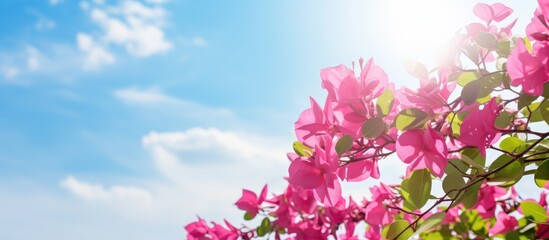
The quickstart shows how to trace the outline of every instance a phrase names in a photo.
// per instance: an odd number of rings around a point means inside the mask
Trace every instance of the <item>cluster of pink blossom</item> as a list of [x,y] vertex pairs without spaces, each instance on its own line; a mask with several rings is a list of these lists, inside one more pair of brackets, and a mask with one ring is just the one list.
[[[549,238],[549,210],[546,199],[549,182],[549,82],[549,0],[539,0],[539,7],[526,30],[528,36],[524,38],[513,37],[511,32],[516,20],[503,27],[497,26],[512,14],[513,10],[500,3],[490,4],[478,3],[472,11],[482,21],[467,25],[464,32],[456,35],[447,51],[440,56],[436,70],[430,71],[419,62],[407,62],[408,72],[419,80],[420,86],[415,90],[404,88],[397,89],[390,83],[384,70],[371,59],[367,61],[359,60],[357,69],[341,65],[321,70],[322,87],[328,92],[323,107],[314,98],[310,99],[311,107],[303,111],[295,123],[296,140],[293,153],[289,153],[288,187],[284,193],[267,198],[267,185],[258,195],[246,189],[236,204],[238,208],[245,211],[247,220],[262,216],[261,226],[236,228],[226,221],[227,228],[214,223],[212,228],[201,219],[186,226],[188,239],[248,239],[269,234],[276,239],[358,239],[354,228],[361,222],[367,224],[366,239],[406,239],[414,234],[425,239],[475,236],[479,238],[525,236],[529,238]],[[342,195],[340,181],[356,182],[380,177],[378,163],[394,153],[408,167],[400,184],[391,185],[381,184],[370,189],[371,198],[362,200],[359,204],[350,197],[347,201]],[[524,176],[532,173],[541,193],[539,201],[520,199],[513,186]],[[443,196],[432,196],[431,189],[433,178],[442,180]],[[502,154],[487,166],[487,150]],[[538,132],[533,122],[545,123]]]

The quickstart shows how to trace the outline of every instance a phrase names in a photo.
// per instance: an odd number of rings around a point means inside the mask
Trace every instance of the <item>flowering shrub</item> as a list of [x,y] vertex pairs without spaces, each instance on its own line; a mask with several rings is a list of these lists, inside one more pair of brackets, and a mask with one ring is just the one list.
[[[201,218],[185,227],[188,239],[218,239],[223,240],[246,239],[264,236],[276,239],[359,239],[354,227],[364,222],[368,230],[359,238],[376,239],[444,239],[461,238],[484,239],[490,238],[527,239],[549,238],[547,195],[549,188],[549,47],[549,0],[539,0],[539,6],[526,30],[527,37],[513,37],[511,30],[516,20],[505,26],[499,26],[500,22],[508,18],[513,10],[500,3],[490,4],[479,3],[474,8],[474,13],[481,21],[467,25],[464,32],[456,35],[447,51],[431,72],[420,62],[407,62],[407,71],[421,83],[417,91],[406,88],[397,89],[390,83],[384,70],[371,59],[367,61],[358,60],[358,70],[341,65],[321,70],[322,87],[328,92],[323,107],[311,97],[311,107],[303,111],[295,123],[297,141],[293,144],[294,152],[287,154],[290,161],[287,189],[282,193],[268,196],[266,185],[259,195],[246,189],[235,205],[245,212],[245,219],[261,218],[260,225],[236,227],[225,221],[225,227],[214,222],[211,226]],[[378,163],[394,153],[408,168],[399,184],[382,184],[370,188],[370,198],[359,201],[342,197],[340,181],[362,181],[369,178],[380,178]],[[540,199],[522,199],[513,186],[525,175],[534,175],[534,182],[540,189]],[[442,182],[443,196],[433,196],[432,189],[434,179]],[[487,160],[487,151],[494,153],[497,158]]]

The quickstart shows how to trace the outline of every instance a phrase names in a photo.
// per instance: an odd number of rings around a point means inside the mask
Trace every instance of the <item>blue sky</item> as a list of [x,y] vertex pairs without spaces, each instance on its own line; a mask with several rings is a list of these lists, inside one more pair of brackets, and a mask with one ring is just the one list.
[[[284,154],[291,149],[293,122],[308,103],[308,95],[320,99],[325,95],[320,87],[319,72],[321,68],[371,57],[388,72],[390,78],[399,86],[416,86],[402,68],[403,61],[411,57],[431,64],[432,45],[451,36],[456,28],[473,20],[471,11],[474,1],[418,1],[411,7],[399,1],[254,1],[126,0],[122,1],[21,0],[0,2],[0,99],[0,203],[3,207],[0,216],[0,239],[184,239],[182,227],[199,214],[210,220],[239,220],[241,214],[233,205],[243,187],[258,191],[265,182],[277,191],[283,188],[287,165]],[[504,2],[517,11],[511,16],[520,17],[517,30],[529,22],[536,3],[515,0]],[[355,194],[368,185],[349,186],[346,194]],[[445,22],[453,27],[443,28],[438,25],[425,25]],[[398,166],[389,162],[384,167]]]

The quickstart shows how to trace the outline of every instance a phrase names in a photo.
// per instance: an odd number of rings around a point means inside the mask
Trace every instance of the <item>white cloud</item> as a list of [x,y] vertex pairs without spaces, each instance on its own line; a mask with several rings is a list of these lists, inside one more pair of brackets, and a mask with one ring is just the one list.
[[5,79],[11,79],[15,77],[19,74],[19,69],[16,67],[11,66],[7,66],[2,69],[2,72]]
[[214,128],[192,128],[182,132],[174,132],[162,133],[152,132],[142,139],[144,146],[149,147],[161,146],[165,149],[173,151],[188,151],[197,150],[206,151],[210,149],[216,149],[216,151],[222,151],[228,155],[227,159],[233,158],[244,161],[252,165],[270,166],[274,163],[286,163],[285,154],[285,149],[276,149],[276,145],[272,146],[260,140],[230,131],[224,131]]
[[193,45],[200,46],[206,46],[207,44],[207,43],[203,38],[199,37],[194,37],[192,41]]
[[161,91],[161,89],[153,87],[146,89],[141,89],[134,87],[125,88],[116,90],[113,94],[116,98],[127,104],[145,108],[152,111],[167,111],[171,113],[176,112],[184,113],[185,117],[190,117],[198,119],[213,118],[225,118],[228,120],[234,116],[233,112],[229,109],[223,108],[214,108],[206,106],[190,101],[168,95]]
[[113,201],[141,205],[150,205],[153,199],[151,193],[144,189],[134,187],[122,186],[112,186],[108,189],[99,184],[94,184],[81,181],[72,176],[68,176],[59,184],[63,187],[78,197],[88,201]]
[[[233,205],[234,201],[240,196],[242,187],[258,191],[265,184],[269,184],[272,191],[281,191],[285,184],[282,178],[287,172],[286,145],[277,140],[230,131],[224,131],[214,128],[192,128],[185,131],[177,132],[152,132],[143,137],[142,142],[144,147],[150,152],[156,168],[159,172],[176,185],[180,192],[186,196],[186,204],[182,207],[182,211],[188,214],[211,214],[219,216],[220,212],[226,212],[232,219],[238,211]],[[220,206],[214,210],[210,206]]]
[[163,104],[175,103],[181,100],[177,99],[169,96],[163,93],[160,89],[156,88],[143,89],[143,90],[132,87],[121,89],[114,92],[114,95],[119,99],[127,103],[148,104],[160,104],[165,103]]
[[171,0],[145,0],[149,3],[154,4],[164,4],[170,1]]
[[56,5],[60,3],[62,1],[60,0],[50,0],[49,2],[50,4],[55,6]]
[[115,59],[114,55],[95,42],[93,38],[89,35],[84,33],[77,33],[77,40],[78,48],[85,54],[84,69],[90,70],[92,69],[96,69],[104,65],[111,64],[115,63]]
[[112,44],[123,46],[129,54],[139,57],[147,57],[156,54],[162,53],[172,49],[173,44],[165,38],[163,27],[166,15],[165,10],[159,6],[147,6],[138,1],[131,0],[127,0],[116,6],[105,6],[96,3],[92,8],[88,3],[85,5],[81,4],[82,8],[87,9],[91,9],[89,12],[92,21],[98,24],[103,32],[99,38],[107,45]]
[[29,70],[33,71],[37,70],[40,66],[41,58],[41,54],[39,50],[31,46],[28,46],[27,49],[27,66]]
[[55,28],[56,25],[54,21],[50,19],[43,17],[39,17],[39,18],[35,24],[35,29],[39,30],[40,31],[47,30]]

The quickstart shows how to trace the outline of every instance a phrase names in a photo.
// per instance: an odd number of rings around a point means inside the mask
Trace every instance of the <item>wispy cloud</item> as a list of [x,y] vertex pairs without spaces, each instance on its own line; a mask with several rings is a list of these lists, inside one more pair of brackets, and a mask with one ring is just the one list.
[[62,1],[60,0],[49,0],[49,2],[50,4],[55,6],[56,5],[60,3]]
[[117,5],[99,4],[95,2],[92,4],[87,3],[82,5],[88,13],[91,20],[100,27],[101,33],[97,38],[101,40],[105,48],[111,45],[118,45],[124,47],[129,54],[139,57],[147,57],[156,54],[166,52],[173,48],[173,44],[165,37],[164,26],[166,19],[166,12],[162,6],[156,4],[151,6],[138,1],[130,0],[126,0]]
[[90,35],[83,33],[77,33],[77,43],[78,47],[85,55],[84,65],[84,69],[90,70],[97,69],[102,66],[111,64],[115,63],[115,56],[110,52],[97,43]]
[[[90,206],[101,206],[106,209],[111,208],[115,211],[119,211],[120,203],[128,202],[133,204],[145,201],[150,203],[138,209],[125,208],[120,214],[132,216],[133,218],[148,219],[152,222],[170,222],[181,226],[194,219],[197,213],[210,218],[222,215],[233,221],[238,221],[242,214],[233,205],[240,195],[242,187],[258,191],[266,182],[277,191],[283,190],[284,181],[281,176],[285,174],[287,166],[284,144],[279,141],[260,136],[231,131],[224,131],[214,128],[192,128],[185,131],[175,132],[152,132],[142,137],[142,145],[149,153],[151,162],[159,177],[143,179],[133,187],[123,186],[106,187],[100,183],[88,183],[69,175],[60,182],[61,186]],[[254,160],[256,164],[249,164]],[[219,157],[224,158],[220,162]]]
[[53,29],[56,25],[54,21],[48,18],[40,16],[36,22],[35,25],[35,29],[40,31]]
[[59,184],[63,187],[78,197],[88,201],[112,201],[140,205],[150,205],[153,199],[151,193],[144,189],[126,186],[112,186],[108,188],[103,187],[101,184],[95,184],[89,183],[79,180],[72,176],[68,176]]
[[183,113],[188,117],[202,118],[203,119],[219,117],[230,118],[234,117],[234,113],[230,109],[224,108],[214,108],[210,107],[184,99],[171,96],[165,93],[159,87],[154,87],[142,89],[134,87],[128,87],[114,91],[113,95],[118,99],[127,104],[139,107],[141,107],[156,111],[167,110],[171,112],[177,111]]

